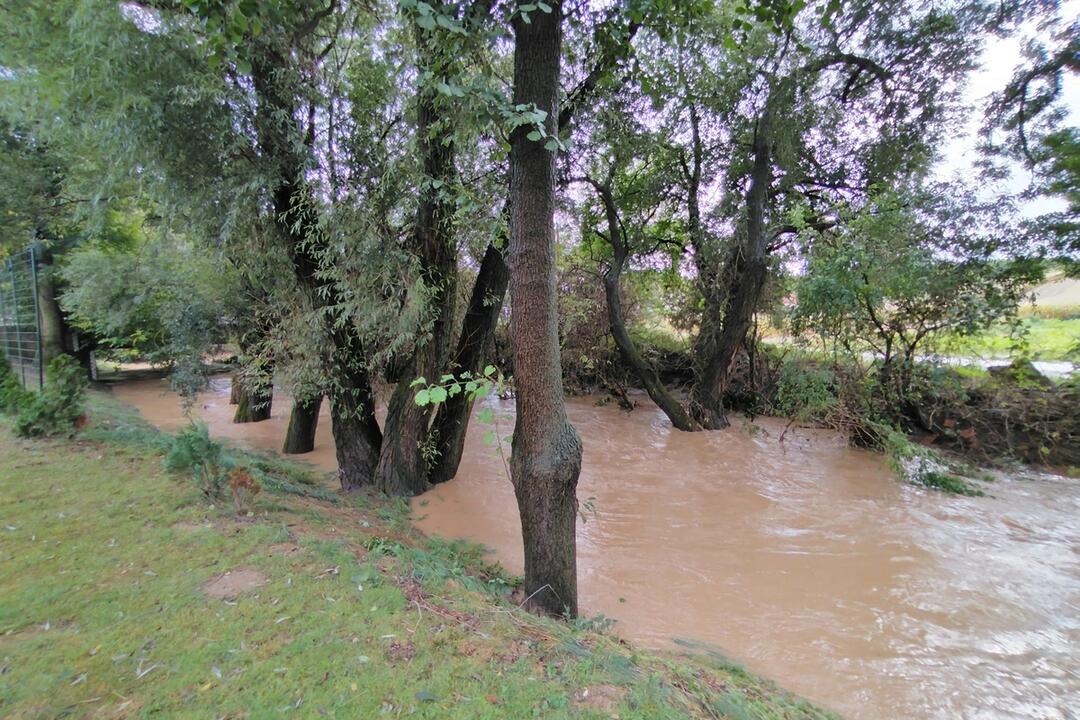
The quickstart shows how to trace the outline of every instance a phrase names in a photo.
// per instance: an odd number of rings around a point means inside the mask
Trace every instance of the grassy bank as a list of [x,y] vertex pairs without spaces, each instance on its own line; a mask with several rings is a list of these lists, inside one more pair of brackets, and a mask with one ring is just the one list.
[[713,655],[667,656],[640,651],[583,622],[572,625],[531,616],[515,608],[512,579],[482,562],[476,548],[426,539],[409,527],[406,505],[366,496],[332,501],[304,495],[303,484],[281,485],[292,492],[261,492],[248,515],[238,517],[230,504],[211,506],[188,479],[162,470],[163,438],[105,398],[91,400],[90,426],[74,441],[19,441],[0,423],[0,716],[15,718],[94,717],[351,717],[508,718],[534,717],[707,718],[831,718]]

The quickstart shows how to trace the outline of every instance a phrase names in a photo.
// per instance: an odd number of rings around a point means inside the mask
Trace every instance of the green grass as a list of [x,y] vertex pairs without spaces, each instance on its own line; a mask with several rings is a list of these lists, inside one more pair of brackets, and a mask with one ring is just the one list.
[[945,354],[965,356],[1004,357],[1019,354],[1025,350],[1033,359],[1046,361],[1075,360],[1080,349],[1080,318],[1047,318],[1029,317],[1022,320],[1028,336],[1019,344],[1016,338],[1011,337],[1007,327],[998,327],[980,335],[962,338],[951,338],[941,341],[937,350]]
[[[640,651],[583,622],[572,625],[525,614],[509,598],[516,581],[484,561],[476,546],[425,539],[408,525],[406,505],[366,495],[336,503],[301,495],[265,492],[257,496],[252,517],[238,518],[226,504],[209,505],[186,478],[166,474],[162,465],[163,438],[99,398],[92,405],[91,427],[75,441],[19,441],[0,423],[0,716],[7,718],[108,717],[215,718],[219,717],[464,718],[582,717],[675,718],[687,717],[822,718],[830,716],[727,663],[706,655],[664,656]],[[228,601],[205,596],[201,586],[228,571],[247,568],[263,573],[267,582]]]

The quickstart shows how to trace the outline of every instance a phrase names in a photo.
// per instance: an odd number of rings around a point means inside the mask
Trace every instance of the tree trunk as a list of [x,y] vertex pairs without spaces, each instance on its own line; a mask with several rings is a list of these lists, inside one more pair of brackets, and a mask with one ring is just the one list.
[[[236,398],[236,408],[232,422],[237,423],[259,422],[271,418],[273,390],[272,378],[253,378],[244,376],[243,369],[233,374],[230,398]],[[252,313],[246,318],[247,326],[243,327],[237,340],[242,358],[263,340],[267,331],[262,319]]]
[[727,289],[722,316],[724,324],[714,342],[710,342],[707,358],[699,374],[693,391],[695,404],[702,412],[723,415],[722,400],[738,348],[744,342],[768,276],[767,255],[768,238],[765,223],[765,215],[769,185],[771,181],[771,163],[769,141],[769,115],[766,111],[755,129],[753,148],[753,163],[746,197],[747,211],[745,243],[734,250],[727,269]]
[[664,413],[675,428],[682,431],[697,431],[702,429],[690,416],[682,405],[666,387],[653,366],[641,355],[626,328],[620,293],[620,281],[629,250],[626,239],[623,235],[610,181],[603,183],[590,180],[599,195],[604,207],[608,230],[608,239],[613,251],[613,256],[603,275],[603,281],[610,329],[621,358],[631,369],[645,388],[649,396]]
[[[509,272],[501,251],[493,244],[488,244],[470,297],[452,367],[458,373],[467,371],[475,374],[480,372],[501,312],[507,287]],[[473,403],[465,393],[460,393],[441,404],[432,425],[432,435],[435,441],[436,457],[429,474],[430,483],[436,484],[450,480],[455,476],[461,460]]]
[[714,402],[710,394],[702,391],[709,386],[703,379],[708,361],[713,356],[719,331],[721,305],[718,299],[719,260],[701,219],[700,202],[702,173],[706,150],[700,132],[700,119],[697,105],[691,101],[688,107],[691,133],[691,158],[683,167],[687,191],[688,233],[698,278],[698,286],[705,304],[692,352],[695,375],[695,381],[691,390],[690,415],[702,429],[713,430],[727,427],[728,423],[720,403]]
[[[411,239],[411,251],[418,258],[424,283],[431,291],[429,311],[433,322],[431,336],[419,347],[398,382],[389,402],[380,459],[375,473],[376,488],[394,497],[420,494],[429,488],[427,463],[423,449],[428,446],[431,408],[418,406],[414,401],[416,389],[410,385],[415,378],[424,377],[435,382],[446,371],[457,290],[457,275],[454,218],[456,204],[446,189],[456,185],[455,156],[452,125],[445,99],[429,84],[419,90],[417,109],[417,141],[427,182],[421,191],[414,233]],[[439,44],[440,32],[426,32],[417,26],[417,41],[423,63],[422,69],[436,78],[447,80],[453,60]]]
[[252,79],[258,105],[254,123],[260,150],[275,165],[277,184],[270,189],[274,224],[286,247],[298,285],[307,296],[313,308],[332,308],[325,320],[332,347],[328,368],[333,432],[342,488],[348,491],[372,482],[381,445],[382,437],[374,412],[374,403],[362,339],[350,318],[341,316],[342,299],[335,285],[319,276],[320,253],[326,249],[327,239],[321,229],[316,204],[305,181],[305,158],[299,150],[306,146],[296,116],[296,89],[289,80],[287,53],[272,45],[278,38],[264,38],[252,57]]
[[322,396],[314,399],[298,399],[294,400],[282,450],[283,454],[301,454],[311,452],[314,448],[316,431],[322,402]]
[[256,385],[235,375],[233,379],[233,385],[237,390],[237,402],[233,423],[239,423],[259,422],[271,418],[272,400],[272,385],[260,384]]
[[47,365],[52,360],[66,351],[65,341],[66,323],[57,298],[55,272],[52,253],[43,246],[39,246],[37,277],[37,295],[40,318],[39,332],[41,341],[42,364]]
[[351,389],[338,389],[331,397],[332,430],[341,486],[344,491],[349,492],[372,484],[375,470],[379,458],[382,435],[374,414],[374,402],[365,373],[358,377],[349,378],[349,373],[341,373]]
[[[527,604],[533,609],[551,614],[577,615],[576,540],[577,484],[583,447],[577,433],[566,417],[561,372],[555,280],[555,154],[544,147],[545,140],[529,140],[530,127],[520,126],[511,136],[509,282],[517,412],[510,465],[522,526]],[[544,123],[549,136],[557,136],[559,73],[562,34],[560,2],[551,2],[551,12],[531,11],[530,22],[523,22],[520,12],[514,16],[514,104],[532,105],[548,114]]]

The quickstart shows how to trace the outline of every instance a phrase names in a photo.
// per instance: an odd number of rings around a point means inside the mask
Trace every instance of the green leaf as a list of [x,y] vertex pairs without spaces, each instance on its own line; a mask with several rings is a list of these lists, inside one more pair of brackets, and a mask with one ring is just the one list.
[[435,386],[430,389],[430,399],[432,403],[437,404],[444,402],[447,398],[448,392],[444,387]]
[[426,385],[427,383],[426,379],[422,376],[413,380],[410,384],[409,388],[415,387],[419,385]]
[[492,408],[482,408],[477,416],[478,421],[485,424],[493,422],[494,418],[494,414]]
[[415,397],[415,401],[416,405],[423,407],[429,404],[431,399],[429,390],[425,388],[417,392]]
[[534,142],[539,140],[543,137],[542,133],[536,130],[533,130],[527,134],[527,139]]
[[494,444],[496,435],[494,430],[489,430],[484,434],[483,439],[485,444],[490,445]]
[[436,26],[436,21],[429,15],[421,15],[417,17],[417,24],[422,28],[426,30],[434,30]]
[[484,369],[483,374],[489,377],[496,373],[496,368],[491,365],[487,365]]

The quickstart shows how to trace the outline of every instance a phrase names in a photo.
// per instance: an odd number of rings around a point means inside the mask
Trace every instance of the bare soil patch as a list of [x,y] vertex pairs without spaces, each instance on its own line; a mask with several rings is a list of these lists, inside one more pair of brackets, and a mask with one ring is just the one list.
[[626,694],[626,688],[609,684],[583,688],[574,695],[574,704],[579,708],[608,713],[612,713],[618,706]]
[[212,579],[203,585],[201,589],[203,593],[209,597],[220,599],[231,599],[266,584],[269,580],[266,575],[256,570],[248,568],[239,568],[224,573]]

